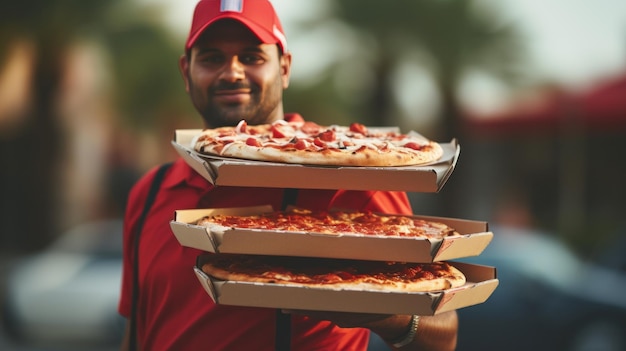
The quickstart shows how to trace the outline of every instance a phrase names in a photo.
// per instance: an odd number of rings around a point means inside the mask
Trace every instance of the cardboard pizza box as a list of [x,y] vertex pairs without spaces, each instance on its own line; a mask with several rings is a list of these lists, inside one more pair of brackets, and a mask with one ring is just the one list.
[[458,231],[462,236],[438,239],[374,236],[361,234],[351,235],[335,235],[300,232],[291,232],[245,229],[233,229],[222,232],[212,232],[206,227],[194,224],[198,220],[204,216],[217,214],[240,215],[252,215],[272,211],[271,206],[221,209],[196,209],[175,211],[175,217],[170,223],[171,229],[181,245],[198,249],[208,252],[256,254],[376,260],[388,260],[412,262],[430,262],[448,260],[479,255],[487,246],[493,237],[486,222],[439,217],[415,216],[415,217],[444,223]]
[[476,265],[458,262],[450,262],[465,274],[467,281],[465,285],[451,289],[433,292],[411,293],[400,293],[384,291],[374,291],[370,290],[360,291],[325,289],[302,287],[292,287],[275,284],[238,282],[217,280],[209,276],[201,270],[202,256],[199,256],[194,271],[201,284],[215,303],[227,305],[304,310],[392,314],[407,314],[432,315],[483,303],[487,300],[496,288],[499,282],[496,276],[496,271],[494,267]]
[[460,153],[460,147],[455,139],[448,143],[441,143],[444,153],[443,157],[435,164],[420,166],[386,167],[352,167],[320,166],[241,160],[231,158],[213,157],[199,154],[193,150],[192,141],[201,131],[201,129],[185,129],[176,131],[172,145],[184,160],[196,171],[214,185],[314,189],[378,190],[420,192],[439,192],[453,171]]

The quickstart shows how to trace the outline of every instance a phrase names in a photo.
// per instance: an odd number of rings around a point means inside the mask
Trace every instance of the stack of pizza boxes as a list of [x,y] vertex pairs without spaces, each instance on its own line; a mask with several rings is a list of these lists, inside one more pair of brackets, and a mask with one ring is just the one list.
[[[435,240],[431,239],[356,235],[330,235],[296,232],[290,233],[267,230],[230,229],[220,232],[211,232],[207,227],[194,224],[202,217],[216,213],[248,215],[272,211],[271,207],[226,209],[183,209],[176,211],[170,227],[181,245],[202,250],[208,253],[232,253],[386,261],[425,262],[447,261],[463,272],[467,281],[463,286],[440,291],[413,293],[307,288],[271,284],[222,281],[211,278],[201,270],[202,256],[198,257],[198,264],[194,269],[201,284],[215,302],[221,304],[291,309],[400,314],[432,315],[482,303],[487,300],[498,285],[495,268],[464,263],[459,258],[479,255],[489,243],[493,236],[485,222],[449,218],[416,216],[420,218],[441,222],[455,229],[462,235]],[[380,190],[435,193],[440,190],[453,171],[460,151],[460,146],[454,141],[441,143],[445,154],[437,163],[424,166],[382,167],[322,167],[231,159],[201,155],[193,151],[192,142],[201,130],[177,130],[172,144],[190,166],[214,185],[283,188],[317,189]]]

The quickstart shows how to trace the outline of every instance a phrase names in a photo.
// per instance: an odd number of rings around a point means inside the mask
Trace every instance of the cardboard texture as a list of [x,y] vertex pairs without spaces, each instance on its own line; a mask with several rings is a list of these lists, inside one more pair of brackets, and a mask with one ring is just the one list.
[[271,206],[241,208],[181,210],[176,211],[174,220],[170,222],[171,228],[181,245],[211,252],[317,257],[359,259],[366,260],[388,260],[412,262],[433,262],[479,255],[491,241],[493,234],[487,231],[487,224],[484,222],[437,217],[415,216],[415,217],[444,223],[456,229],[462,236],[440,240],[421,238],[374,236],[361,234],[351,235],[347,234],[337,235],[296,232],[282,232],[246,229],[233,229],[222,232],[212,232],[206,227],[192,224],[204,216],[219,214],[242,215],[252,215],[272,211]]
[[196,171],[214,185],[317,189],[376,190],[419,192],[439,192],[453,171],[460,152],[460,148],[455,139],[449,143],[440,143],[445,152],[442,158],[437,164],[421,166],[389,167],[349,167],[315,166],[256,161],[241,160],[200,155],[193,150],[190,145],[194,137],[200,133],[201,129],[177,130],[172,145],[184,160]]
[[331,311],[368,313],[433,315],[443,312],[462,308],[482,303],[487,300],[499,283],[496,277],[496,271],[493,267],[474,265],[456,262],[450,262],[465,274],[468,282],[464,286],[452,289],[434,292],[422,293],[399,293],[384,291],[359,291],[283,286],[275,284],[253,283],[214,280],[201,270],[202,256],[200,256],[194,270],[198,279],[209,295],[217,304],[274,308]]

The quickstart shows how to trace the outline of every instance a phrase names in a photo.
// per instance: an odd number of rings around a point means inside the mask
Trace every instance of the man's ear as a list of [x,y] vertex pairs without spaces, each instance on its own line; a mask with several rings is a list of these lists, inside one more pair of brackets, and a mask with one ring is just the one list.
[[283,89],[286,89],[289,85],[289,80],[291,72],[291,67],[292,57],[290,53],[289,52],[285,52],[280,58],[280,62],[281,76],[282,81]]
[[181,74],[184,81],[185,87],[186,92],[189,93],[190,89],[189,88],[189,61],[186,55],[183,54],[179,59],[179,69]]

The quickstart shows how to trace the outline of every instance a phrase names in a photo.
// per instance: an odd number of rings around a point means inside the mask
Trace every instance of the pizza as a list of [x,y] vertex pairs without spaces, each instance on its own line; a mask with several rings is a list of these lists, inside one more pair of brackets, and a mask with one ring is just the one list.
[[421,165],[437,161],[443,156],[443,149],[439,143],[429,140],[414,131],[406,134],[382,129],[371,129],[359,123],[353,123],[349,126],[322,126],[310,121],[299,121],[289,122],[280,120],[270,124],[250,125],[242,119],[237,126],[205,129],[192,141],[192,146],[198,154],[252,160],[311,165],[348,166],[398,166]]
[[424,263],[416,263],[317,258],[228,254],[208,254],[202,257],[201,268],[204,273],[218,280],[254,283],[261,283],[313,288],[352,290],[370,290],[390,292],[428,292],[459,287],[466,283],[465,275],[455,267],[446,262]]
[[455,229],[441,222],[427,220],[405,215],[382,214],[369,211],[347,211],[335,210],[331,211],[321,210],[316,211],[299,208],[293,208],[286,211],[274,211],[251,215],[232,215],[218,214],[202,217],[194,224],[207,227],[211,232],[223,232],[233,228],[277,231],[314,233],[335,235],[342,234],[353,234],[440,239],[447,237],[460,235]]

